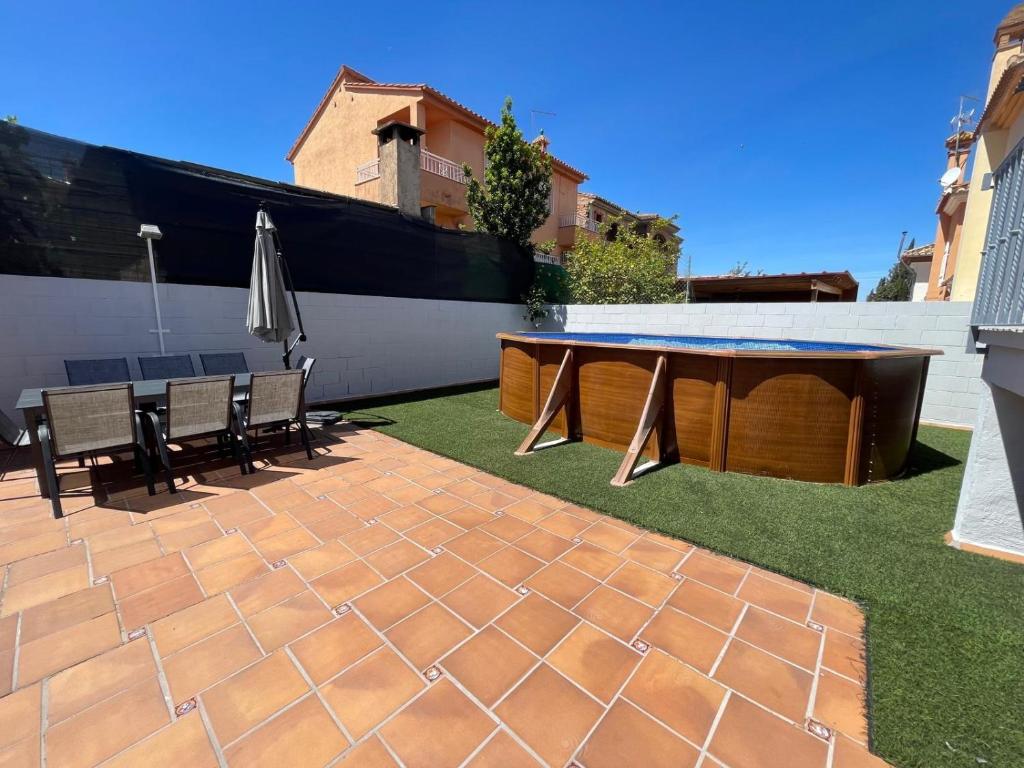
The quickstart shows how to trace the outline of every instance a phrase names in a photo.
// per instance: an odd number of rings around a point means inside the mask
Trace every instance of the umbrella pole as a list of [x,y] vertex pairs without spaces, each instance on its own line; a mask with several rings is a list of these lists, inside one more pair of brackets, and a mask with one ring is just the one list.
[[303,342],[307,339],[304,329],[296,294],[287,261],[284,256],[276,228],[273,233],[275,246],[285,280],[288,285],[298,326],[299,334],[289,347],[287,339],[284,343],[283,363],[286,369],[291,369],[290,361],[292,352],[299,342]]

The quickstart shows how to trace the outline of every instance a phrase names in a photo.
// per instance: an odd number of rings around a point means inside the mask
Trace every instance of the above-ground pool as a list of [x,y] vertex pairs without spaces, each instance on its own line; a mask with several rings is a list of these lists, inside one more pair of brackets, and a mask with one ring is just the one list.
[[658,462],[678,461],[720,471],[730,471],[809,481],[853,485],[887,480],[903,472],[915,437],[930,356],[942,352],[880,345],[794,340],[594,333],[501,333],[500,410],[509,417],[535,426],[518,451],[530,452],[545,431],[627,452],[613,483],[628,483],[641,457]]

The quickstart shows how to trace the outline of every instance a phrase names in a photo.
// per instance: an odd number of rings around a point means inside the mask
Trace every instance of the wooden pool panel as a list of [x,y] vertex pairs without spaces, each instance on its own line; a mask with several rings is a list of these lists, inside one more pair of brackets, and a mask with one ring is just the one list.
[[[936,351],[895,347],[863,352],[798,352],[682,349],[669,347],[637,347],[558,339],[538,339],[501,333],[500,410],[509,417],[536,427],[569,349],[571,355],[569,392],[547,429],[567,437],[627,452],[634,440],[649,397],[659,386],[659,408],[649,439],[637,448],[645,459],[664,462],[678,461],[711,469],[816,482],[855,485],[886,480],[903,473],[915,437],[930,356]],[[659,357],[664,357],[664,376],[652,390]]]

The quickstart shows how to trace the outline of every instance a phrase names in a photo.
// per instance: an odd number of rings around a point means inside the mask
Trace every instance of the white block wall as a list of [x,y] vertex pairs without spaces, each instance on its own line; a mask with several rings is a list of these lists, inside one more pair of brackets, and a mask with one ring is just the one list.
[[987,344],[988,351],[982,372],[983,388],[952,534],[956,542],[976,545],[1017,555],[1024,555],[1024,328],[981,330],[981,341]]
[[982,356],[966,353],[971,302],[831,302],[827,303],[760,303],[644,305],[557,305],[542,330],[577,332],[623,332],[677,335],[706,335],[892,344],[941,349],[943,356],[932,357],[922,411],[923,420],[959,426],[973,426],[982,386],[980,377]]
[[[517,305],[310,293],[298,294],[309,341],[296,351],[319,358],[308,393],[311,403],[493,379],[498,375],[497,331],[523,329],[522,308]],[[571,305],[555,307],[543,330],[717,335],[901,344],[939,348],[946,354],[932,359],[922,417],[928,421],[967,426],[974,425],[980,387],[981,356],[966,354],[970,303],[835,303],[644,305]],[[67,385],[63,359],[127,356],[134,376],[139,376],[137,356],[159,354],[150,286],[145,283],[0,275],[0,408],[19,421],[12,409],[22,388]],[[252,370],[280,369],[280,345],[263,344],[245,333],[246,289],[163,284],[159,286],[168,353],[244,351]]]
[[[296,352],[318,358],[307,394],[310,402],[339,400],[356,396],[414,390],[497,378],[499,357],[498,331],[523,329],[522,308],[518,305],[309,293],[298,294],[309,343],[299,345]],[[21,417],[12,410],[22,388],[68,385],[63,360],[70,358],[128,357],[133,376],[141,377],[136,357],[159,354],[151,287],[146,283],[0,275],[0,407],[20,425]],[[246,334],[244,319],[249,295],[246,289],[160,284],[160,293],[167,354],[244,350],[251,370],[280,370],[281,345],[263,343]],[[201,372],[198,354],[192,355],[197,374]]]

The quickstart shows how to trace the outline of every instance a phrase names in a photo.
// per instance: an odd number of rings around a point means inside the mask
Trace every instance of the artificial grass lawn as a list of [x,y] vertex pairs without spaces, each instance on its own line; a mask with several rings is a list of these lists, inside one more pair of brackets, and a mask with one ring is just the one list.
[[622,490],[609,485],[622,454],[582,443],[566,444],[518,459],[512,453],[529,428],[498,413],[496,387],[362,403],[347,416],[395,437],[535,489],[750,562],[862,602],[867,613],[872,748],[886,759],[904,766],[1024,766],[1024,567],[952,549],[944,544],[943,535],[952,525],[971,433],[922,426],[906,479],[853,489],[709,471],[677,464],[646,475]]

